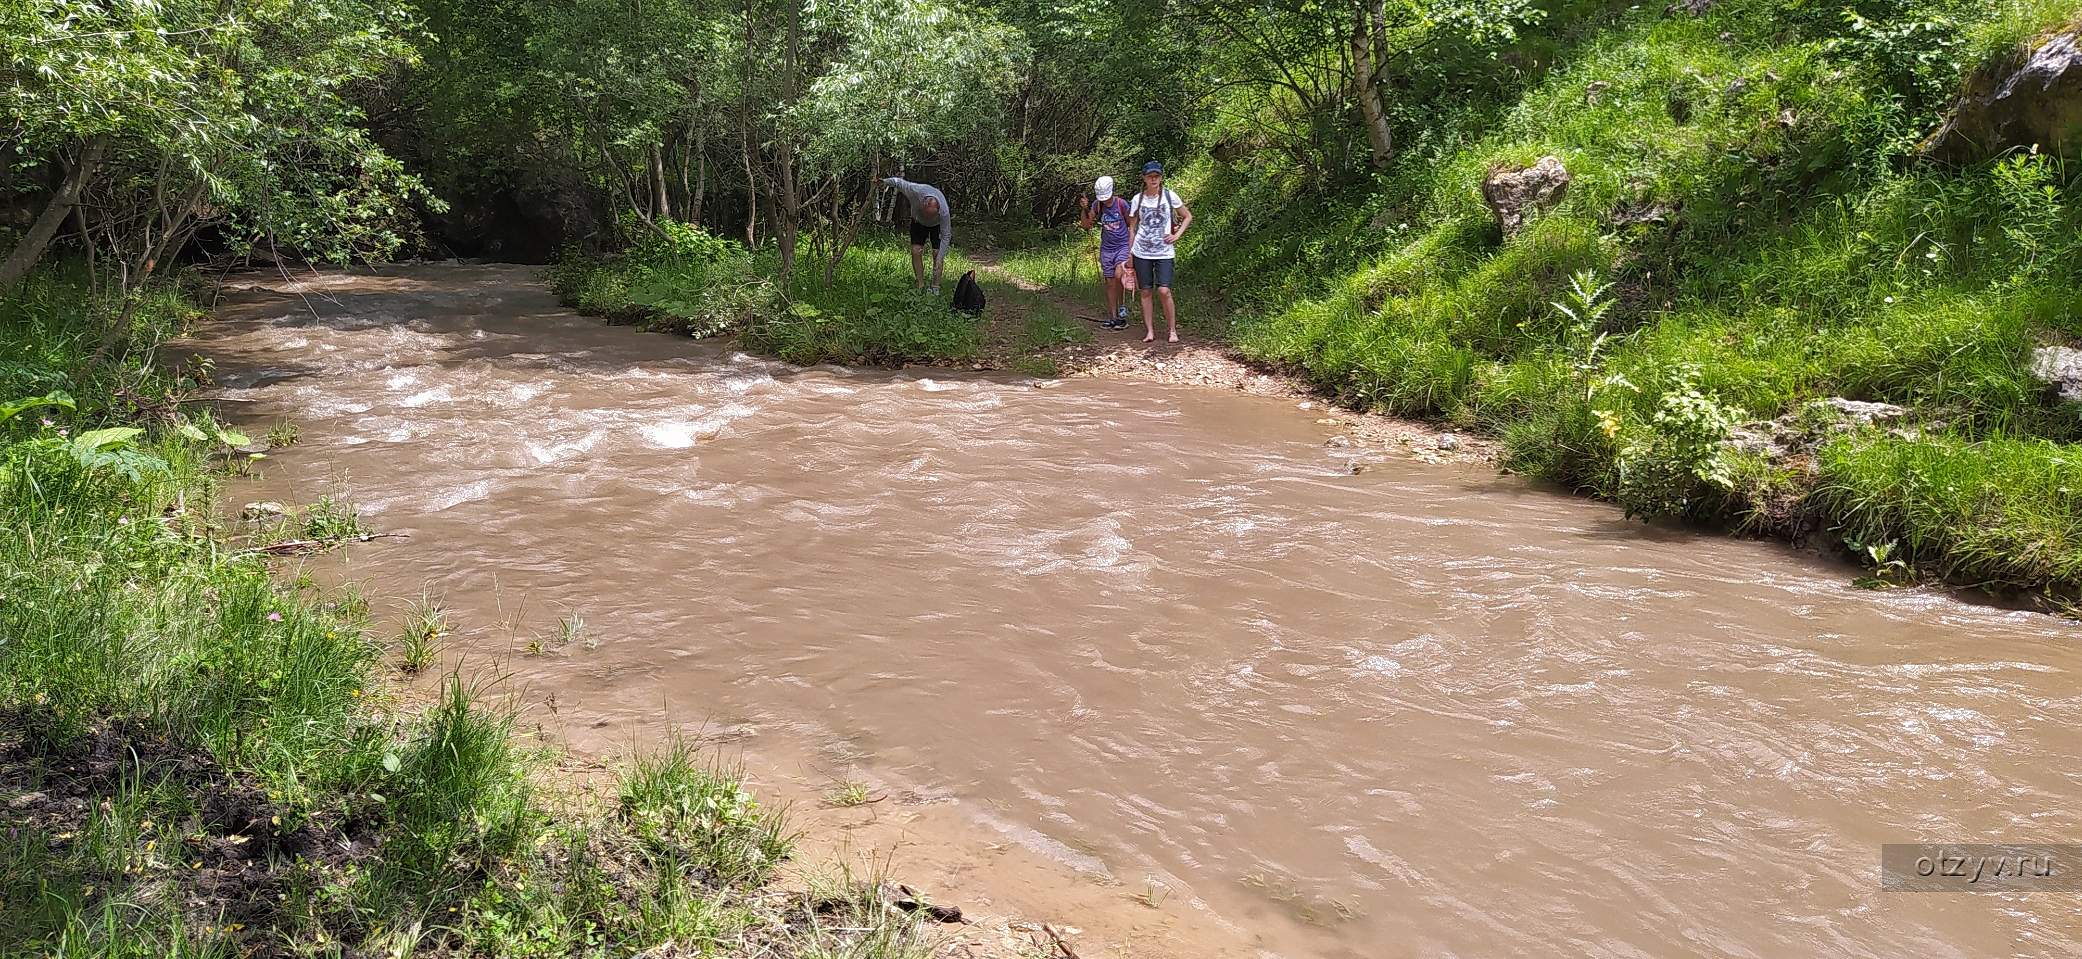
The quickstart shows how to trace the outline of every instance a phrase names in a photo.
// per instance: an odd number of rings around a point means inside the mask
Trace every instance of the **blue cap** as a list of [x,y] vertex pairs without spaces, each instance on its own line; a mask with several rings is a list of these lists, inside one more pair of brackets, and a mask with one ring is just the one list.
[[1143,166],[1142,174],[1149,174],[1154,173],[1161,174],[1164,172],[1164,167],[1159,161],[1150,161]]

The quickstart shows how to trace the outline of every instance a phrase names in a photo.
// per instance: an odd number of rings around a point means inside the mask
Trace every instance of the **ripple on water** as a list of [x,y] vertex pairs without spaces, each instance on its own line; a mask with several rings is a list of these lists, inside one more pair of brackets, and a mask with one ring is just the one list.
[[670,449],[688,448],[695,445],[700,425],[692,421],[667,421],[644,425],[639,431],[647,444],[657,448]]
[[450,403],[454,401],[454,391],[452,386],[444,384],[414,394],[399,401],[399,405],[409,408],[419,408],[431,405]]
[[466,503],[480,501],[489,497],[492,486],[491,480],[480,480],[474,482],[436,492],[426,500],[426,509],[430,512],[441,512]]

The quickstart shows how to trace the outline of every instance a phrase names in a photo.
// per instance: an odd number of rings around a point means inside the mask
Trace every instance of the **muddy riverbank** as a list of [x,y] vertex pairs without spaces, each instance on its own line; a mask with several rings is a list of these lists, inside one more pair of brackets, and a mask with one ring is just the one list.
[[[887,855],[893,873],[957,905],[1076,926],[1083,956],[1456,954],[1971,956],[1990,941],[2048,956],[2082,947],[2074,913],[2055,898],[1880,894],[1875,870],[1882,841],[2071,838],[2082,832],[2077,644],[2068,624],[1915,592],[1856,591],[1849,570],[1780,547],[1642,527],[1599,505],[1539,491],[1476,465],[1385,455],[1355,473],[1342,422],[1292,397],[1137,380],[791,368],[705,344],[605,326],[560,309],[526,269],[477,265],[248,281],[192,345],[215,359],[227,412],[249,425],[292,419],[303,435],[240,497],[297,501],[340,494],[397,539],[319,559],[313,572],[391,597],[441,596],[469,628],[447,650],[448,662],[500,673],[548,733],[591,755],[610,755],[684,725],[727,734],[758,782],[796,803],[825,841]],[[838,781],[860,781],[885,801],[829,810],[816,800]],[[572,643],[543,642],[574,611],[588,626]]]

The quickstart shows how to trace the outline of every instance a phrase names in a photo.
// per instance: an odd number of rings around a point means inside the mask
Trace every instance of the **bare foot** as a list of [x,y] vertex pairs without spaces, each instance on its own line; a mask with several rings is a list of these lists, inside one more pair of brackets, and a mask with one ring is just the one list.
[[1151,343],[1155,341],[1155,335],[1153,331],[1147,333],[1142,342],[1147,343]]
[[1168,342],[1175,343],[1179,342],[1179,337],[1176,331],[1174,330],[1169,332],[1168,338]]

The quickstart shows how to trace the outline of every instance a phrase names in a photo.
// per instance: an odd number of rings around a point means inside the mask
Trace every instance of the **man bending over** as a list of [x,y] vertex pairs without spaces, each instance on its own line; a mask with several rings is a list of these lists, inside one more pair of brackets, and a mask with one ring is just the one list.
[[951,210],[943,193],[937,187],[890,176],[883,182],[902,192],[908,200],[911,223],[911,257],[914,273],[914,287],[924,287],[923,254],[928,245],[935,246],[930,293],[937,295],[940,290],[945,259],[951,239]]

